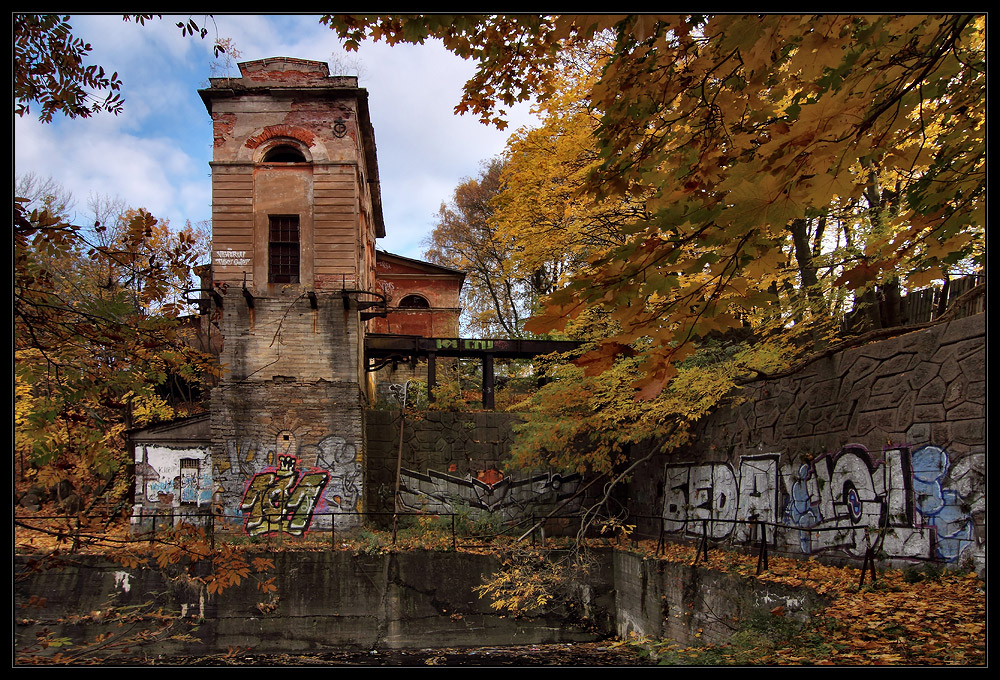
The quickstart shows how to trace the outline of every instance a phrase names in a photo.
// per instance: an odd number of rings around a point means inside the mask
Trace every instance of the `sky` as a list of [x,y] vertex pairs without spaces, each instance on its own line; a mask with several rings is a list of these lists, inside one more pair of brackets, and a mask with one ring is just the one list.
[[[357,52],[344,52],[332,30],[319,23],[317,15],[166,15],[143,26],[123,21],[120,15],[71,15],[73,33],[94,47],[86,63],[97,63],[123,80],[124,111],[117,116],[105,112],[86,119],[55,118],[51,124],[41,124],[35,115],[14,118],[15,176],[32,172],[39,178],[50,177],[74,195],[75,220],[85,220],[90,196],[119,198],[177,226],[211,219],[210,162],[212,149],[212,122],[196,90],[207,87],[209,76],[227,74],[212,71],[212,63],[226,67],[211,51],[215,38],[229,38],[241,53],[239,61],[282,56],[330,62],[332,75],[359,75],[359,85],[368,90],[370,114],[376,138],[386,235],[376,243],[379,249],[418,259],[423,255],[422,243],[433,228],[440,205],[450,200],[458,183],[479,173],[481,162],[501,153],[511,132],[536,122],[526,103],[510,111],[507,132],[483,125],[474,116],[454,114],[464,84],[476,66],[451,54],[437,42],[414,45],[363,44]],[[209,29],[205,39],[181,35],[176,23],[190,18]]]

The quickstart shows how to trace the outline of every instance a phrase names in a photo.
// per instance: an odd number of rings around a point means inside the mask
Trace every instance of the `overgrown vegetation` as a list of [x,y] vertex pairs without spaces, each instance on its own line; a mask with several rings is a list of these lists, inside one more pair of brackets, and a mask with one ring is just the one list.
[[323,18],[351,48],[366,39],[418,43],[433,37],[478,67],[456,109],[502,127],[503,107],[534,96],[542,125],[513,134],[503,157],[486,162],[480,176],[463,182],[442,212],[427,253],[435,261],[476,272],[467,282],[468,328],[503,331],[512,337],[546,334],[588,341],[570,367],[556,365],[534,402],[518,456],[527,464],[613,469],[627,444],[649,437],[662,439],[665,450],[682,442],[689,425],[731,394],[741,381],[772,375],[844,338],[900,324],[899,299],[904,291],[978,270],[984,261],[985,20],[973,15],[331,15]]

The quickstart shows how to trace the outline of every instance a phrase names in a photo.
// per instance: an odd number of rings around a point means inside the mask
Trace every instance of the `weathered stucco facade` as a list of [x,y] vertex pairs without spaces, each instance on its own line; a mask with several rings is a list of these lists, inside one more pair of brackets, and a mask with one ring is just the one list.
[[367,331],[374,333],[412,335],[427,337],[459,337],[460,292],[465,276],[464,272],[382,251],[378,251],[376,264],[377,287],[387,296],[388,310],[386,317],[372,319]]
[[226,372],[211,398],[212,462],[218,501],[225,516],[242,523],[250,535],[280,531],[298,535],[312,527],[329,526],[335,513],[339,524],[357,524],[363,510],[364,412],[370,390],[364,364],[365,305],[375,300],[375,238],[384,235],[373,130],[368,117],[367,94],[353,77],[330,77],[326,63],[275,57],[240,64],[241,78],[214,79],[201,94],[214,121],[212,286],[219,294],[212,314],[224,338],[220,358]]

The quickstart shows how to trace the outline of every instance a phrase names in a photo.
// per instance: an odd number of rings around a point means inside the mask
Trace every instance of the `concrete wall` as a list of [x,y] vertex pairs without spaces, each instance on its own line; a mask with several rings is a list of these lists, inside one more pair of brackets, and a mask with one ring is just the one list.
[[[212,596],[194,576],[205,575],[202,568],[189,575],[183,567],[170,570],[126,568],[86,555],[58,569],[29,573],[26,559],[18,559],[15,602],[18,606],[14,649],[30,646],[36,632],[47,627],[55,636],[90,641],[106,631],[118,636],[124,632],[111,613],[182,615],[170,634],[188,634],[188,639],[165,639],[156,643],[131,645],[130,655],[190,655],[225,652],[230,646],[261,653],[340,649],[380,649],[542,643],[593,640],[596,633],[582,622],[552,615],[518,621],[498,614],[474,589],[501,566],[495,558],[463,553],[423,552],[373,555],[338,552],[289,552],[264,555],[274,560],[275,567],[264,575],[278,587],[273,595],[260,593],[252,579]],[[609,580],[589,583],[587,608],[598,620],[611,621],[614,607]],[[124,633],[134,635],[165,623],[154,615],[131,623]],[[31,596],[47,598],[42,607],[30,607]]]
[[[629,495],[634,513],[661,516],[665,530],[678,536],[698,537],[706,530],[713,539],[743,541],[751,530],[747,522],[755,518],[768,523],[771,546],[790,553],[861,559],[870,541],[881,556],[908,561],[931,561],[985,567],[985,415],[985,315],[981,314],[836,354],[815,363],[789,378],[752,384],[739,395],[742,401],[703,420],[691,445],[668,456],[660,456],[634,476]],[[644,520],[642,530],[656,532],[659,522]]]
[[631,633],[672,640],[682,645],[722,643],[740,629],[740,623],[755,615],[768,613],[777,606],[783,607],[785,615],[803,622],[808,620],[810,612],[825,605],[825,600],[810,589],[788,587],[679,563],[645,559],[634,554],[615,551],[614,556],[614,582],[616,597],[616,634],[625,638]]
[[[261,594],[252,578],[212,596],[197,578],[206,576],[205,565],[196,565],[192,573],[180,565],[164,569],[126,568],[92,556],[82,556],[56,569],[32,571],[26,557],[15,561],[15,652],[29,646],[42,628],[78,643],[111,632],[111,641],[173,624],[166,633],[145,643],[135,638],[127,655],[171,656],[219,653],[235,647],[255,654],[342,649],[381,649],[547,643],[594,640],[606,635],[636,633],[669,638],[682,645],[721,643],[736,631],[738,621],[783,605],[786,615],[803,619],[824,601],[811,590],[766,584],[687,565],[644,559],[633,554],[608,551],[597,553],[585,581],[575,585],[560,612],[516,620],[499,614],[474,590],[501,566],[495,558],[464,553],[424,552],[373,555],[336,552],[287,552],[262,555],[274,560],[274,568],[262,575],[278,587],[274,594]],[[124,629],[114,614],[133,616]],[[31,597],[46,597],[45,605],[33,606]]]

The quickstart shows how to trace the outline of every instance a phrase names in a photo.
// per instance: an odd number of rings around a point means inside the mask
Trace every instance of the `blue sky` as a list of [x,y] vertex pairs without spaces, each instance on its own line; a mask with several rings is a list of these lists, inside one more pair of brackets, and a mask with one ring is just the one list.
[[[90,62],[118,72],[123,84],[124,112],[118,116],[103,114],[87,119],[58,119],[42,125],[34,115],[14,119],[15,173],[51,177],[73,193],[78,220],[87,218],[86,201],[93,194],[122,198],[129,206],[144,208],[175,225],[210,219],[211,120],[196,90],[207,85],[213,62],[212,44],[215,36],[232,39],[243,61],[282,55],[331,62],[331,70],[359,76],[361,86],[368,90],[370,111],[375,131],[387,235],[377,247],[409,257],[422,257],[421,242],[433,227],[437,210],[463,178],[478,175],[480,162],[502,152],[509,133],[533,120],[526,104],[512,111],[507,133],[483,125],[472,117],[453,114],[465,82],[474,70],[474,65],[450,54],[435,41],[420,46],[364,44],[357,53],[345,53],[332,30],[320,24],[316,15],[167,15],[144,26],[124,22],[119,15],[73,15],[70,21],[76,35],[93,45]],[[205,40],[182,36],[175,24],[191,18],[210,30]]]

